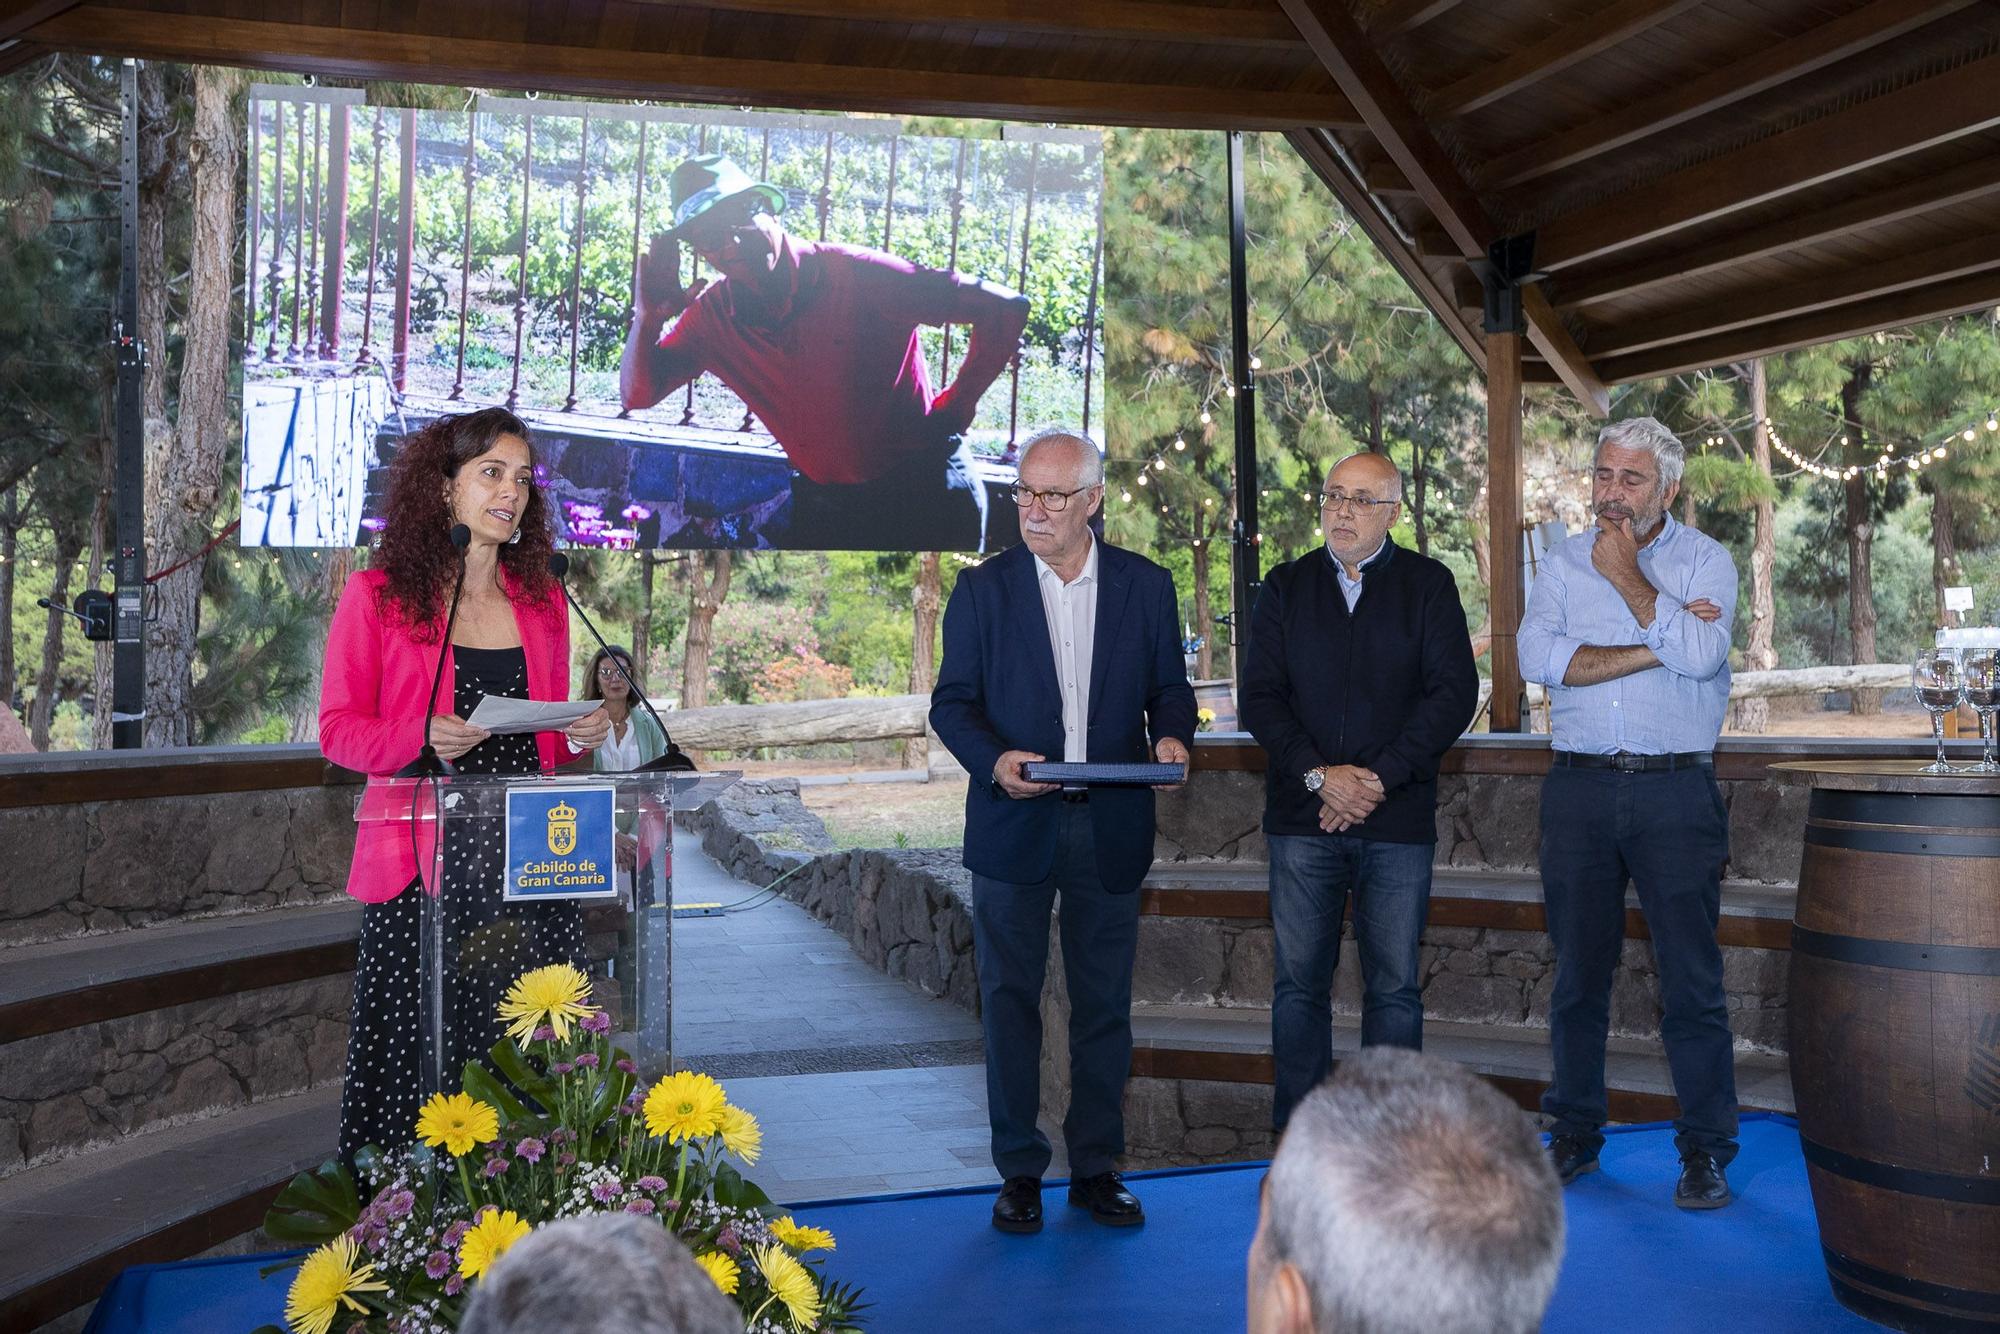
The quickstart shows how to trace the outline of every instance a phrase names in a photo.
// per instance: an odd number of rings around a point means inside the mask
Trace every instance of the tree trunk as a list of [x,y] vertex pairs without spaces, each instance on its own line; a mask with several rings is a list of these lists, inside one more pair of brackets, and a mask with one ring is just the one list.
[[[937,630],[941,600],[941,556],[935,552],[920,553],[913,593],[913,655],[908,688],[911,693],[927,696],[935,683]],[[903,768],[915,770],[929,770],[929,738],[927,734],[910,739],[904,745]]]
[[[204,558],[192,559],[207,541],[219,506],[222,465],[231,443],[229,400],[233,286],[229,264],[198,261],[191,271],[175,430],[148,429],[145,508],[149,566],[161,570],[187,560],[185,567],[155,585],[159,614],[147,629],[145,744],[150,747],[193,744],[197,730],[192,695]],[[237,220],[237,139],[229,108],[238,76],[228,69],[200,65],[194,72],[194,124],[186,143],[192,182],[192,253],[199,258],[233,255]]]
[[[1214,680],[1212,581],[1209,559],[1211,545],[1205,542],[1192,550],[1193,588],[1196,633],[1200,641],[1196,659],[1197,679]],[[1244,609],[1236,618],[1237,636],[1240,643],[1248,629],[1248,610]]]
[[19,517],[16,488],[9,487],[0,508],[0,708],[11,710],[16,684],[17,669],[14,646],[14,617],[13,610]]
[[[287,571],[287,583],[300,598],[317,607],[315,643],[324,643],[333,611],[349,577],[356,568],[357,560],[353,548],[338,548],[326,552],[310,570],[300,570],[297,578]],[[317,742],[324,654],[316,652],[308,655],[306,668],[307,678],[288,705],[288,739],[295,743]]]
[[[152,60],[140,63],[138,75],[139,116],[138,141],[139,210],[137,231],[139,336],[146,350],[146,361],[142,384],[142,414],[149,423],[165,419],[167,412],[167,332],[169,297],[166,267],[166,216],[176,202],[182,148],[175,131],[174,94],[168,67]],[[212,258],[231,252],[196,252],[196,268],[213,267]],[[220,266],[226,275],[231,266],[222,262]]]
[[[64,635],[68,618],[61,610],[49,609],[47,615],[42,660],[36,683],[36,692],[28,710],[28,722],[32,743],[37,751],[48,751],[54,707],[57,701]],[[54,557],[54,577],[49,600],[61,606],[67,606],[77,552],[58,529]]]
[[1948,622],[1944,599],[1945,588],[1962,585],[1964,578],[1956,541],[1956,521],[1949,483],[1934,484],[1932,499],[1933,571],[1935,624],[1943,628]]
[[[1877,618],[1872,595],[1872,553],[1873,531],[1869,477],[1864,469],[1843,482],[1848,552],[1849,622],[1853,663],[1861,664],[1877,662],[1876,636]],[[1869,377],[1869,367],[1856,366],[1842,389],[1844,425],[1857,453],[1865,446],[1857,405]],[[1881,712],[1881,691],[1857,690],[1852,694],[1850,712],[1855,715],[1871,715]]]
[[650,697],[652,692],[650,672],[650,657],[654,608],[654,580],[657,557],[655,550],[647,549],[639,552],[640,594],[638,606],[633,617],[631,639],[632,666],[635,676]]
[[[1774,576],[1775,554],[1775,513],[1772,499],[1758,500],[1754,517],[1749,586],[1750,619],[1744,669],[1751,672],[1771,670],[1778,665],[1774,644],[1775,618]],[[1772,477],[1770,439],[1766,418],[1768,382],[1765,362],[1760,358],[1752,361],[1750,395],[1753,420],[1752,455],[1756,468],[1767,481]],[[1741,701],[1735,708],[1735,725],[1743,732],[1764,733],[1769,727],[1769,705],[1763,698]]]
[[1380,455],[1386,452],[1382,429],[1382,398],[1371,386],[1369,393],[1369,434],[1368,441],[1370,452]]
[[1427,516],[1427,484],[1425,453],[1421,444],[1412,441],[1411,496],[1411,515],[1415,542],[1419,554],[1429,556]]
[[700,708],[707,704],[713,635],[713,620],[726,598],[731,576],[731,552],[720,550],[707,553],[689,563],[689,611],[683,669],[682,708]]

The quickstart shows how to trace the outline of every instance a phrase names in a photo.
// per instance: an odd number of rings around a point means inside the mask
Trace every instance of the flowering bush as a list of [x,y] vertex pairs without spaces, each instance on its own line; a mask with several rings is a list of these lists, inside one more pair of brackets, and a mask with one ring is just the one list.
[[284,1311],[290,1334],[351,1334],[436,1334],[457,1329],[468,1293],[499,1258],[541,1223],[592,1213],[617,1211],[656,1218],[689,1248],[700,1265],[743,1312],[748,1334],[840,1334],[858,1329],[859,1291],[826,1279],[812,1253],[836,1249],[829,1231],[796,1225],[728,1160],[754,1165],[763,1139],[754,1115],[729,1103],[722,1087],[707,1075],[678,1071],[646,1087],[627,1055],[609,1044],[610,1017],[589,1003],[589,980],[567,964],[524,973],[499,1008],[509,1033],[490,1050],[491,1067],[469,1061],[460,1093],[433,1096],[418,1113],[415,1145],[392,1153],[363,1149],[356,1164],[370,1192],[366,1206],[346,1169],[332,1161],[294,1179],[276,1200],[264,1226],[273,1237],[318,1246],[300,1262]]

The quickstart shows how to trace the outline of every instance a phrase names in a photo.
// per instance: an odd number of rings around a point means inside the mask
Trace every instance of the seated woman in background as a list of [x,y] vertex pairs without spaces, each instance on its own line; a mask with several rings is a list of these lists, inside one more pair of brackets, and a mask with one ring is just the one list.
[[621,645],[612,644],[600,649],[591,658],[585,673],[584,698],[600,699],[611,723],[610,732],[594,753],[593,768],[601,772],[628,772],[659,758],[667,750],[667,742],[658,725],[642,710],[634,711],[635,700],[625,673],[631,673],[631,681],[639,682],[630,652]]

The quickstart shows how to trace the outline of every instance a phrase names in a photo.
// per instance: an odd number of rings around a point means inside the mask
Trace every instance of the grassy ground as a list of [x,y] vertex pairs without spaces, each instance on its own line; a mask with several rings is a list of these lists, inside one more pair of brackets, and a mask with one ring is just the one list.
[[938,780],[927,783],[876,783],[803,787],[800,794],[805,805],[822,820],[839,848],[956,847],[962,843],[965,779]]

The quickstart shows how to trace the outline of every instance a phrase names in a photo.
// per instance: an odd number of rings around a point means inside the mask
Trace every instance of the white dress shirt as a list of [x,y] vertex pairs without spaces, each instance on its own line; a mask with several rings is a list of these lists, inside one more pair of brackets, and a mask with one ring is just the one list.
[[602,771],[635,771],[642,761],[636,718],[628,713],[624,726],[623,739],[618,736],[618,725],[614,722],[599,750],[601,758],[595,766]]
[[1064,741],[1063,761],[1072,763],[1086,760],[1090,685],[1098,591],[1098,546],[1093,536],[1086,559],[1078,577],[1066,584],[1038,555],[1034,558],[1063,707]]

